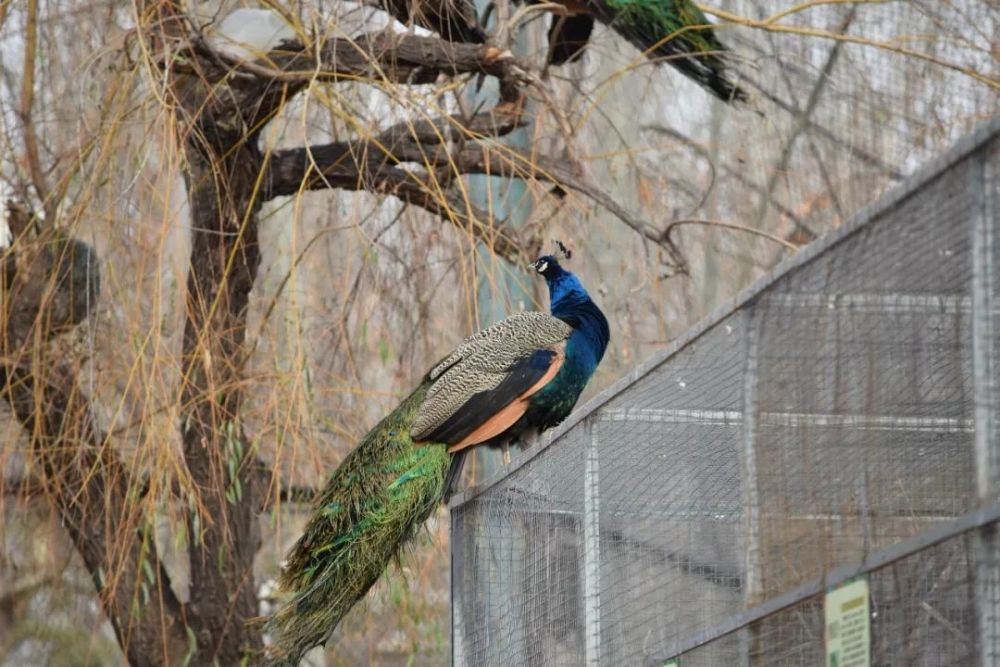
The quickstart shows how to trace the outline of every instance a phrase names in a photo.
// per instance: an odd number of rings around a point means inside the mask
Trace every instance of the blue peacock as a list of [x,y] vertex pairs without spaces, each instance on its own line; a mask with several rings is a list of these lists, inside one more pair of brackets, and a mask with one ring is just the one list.
[[271,665],[295,665],[309,648],[323,644],[343,617],[379,578],[405,542],[410,539],[448,493],[466,452],[475,445],[499,445],[557,425],[568,415],[604,355],[610,336],[608,321],[575,275],[563,268],[554,256],[542,256],[531,267],[545,278],[549,289],[551,314],[523,311],[469,337],[429,372],[415,390],[370,431],[333,474],[316,503],[314,512],[302,535],[287,557],[278,584],[291,597],[268,621],[268,631],[274,638],[265,661]]

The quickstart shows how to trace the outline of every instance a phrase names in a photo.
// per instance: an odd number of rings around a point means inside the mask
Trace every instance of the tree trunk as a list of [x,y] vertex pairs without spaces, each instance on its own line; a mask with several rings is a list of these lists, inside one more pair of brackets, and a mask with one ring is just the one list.
[[261,164],[256,150],[245,144],[231,151],[206,151],[204,145],[189,147],[186,179],[192,214],[192,246],[187,291],[187,314],[184,334],[183,451],[196,493],[197,507],[189,518],[191,579],[189,621],[198,645],[197,663],[232,665],[259,652],[263,646],[259,629],[246,623],[257,614],[253,562],[260,543],[253,494],[253,461],[240,422],[241,389],[246,358],[245,335],[248,299],[258,268],[257,216],[259,205],[252,196]]

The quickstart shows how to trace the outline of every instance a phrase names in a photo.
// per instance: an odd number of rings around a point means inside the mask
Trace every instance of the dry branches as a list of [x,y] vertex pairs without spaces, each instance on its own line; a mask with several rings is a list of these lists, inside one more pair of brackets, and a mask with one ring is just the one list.
[[[205,99],[206,107],[199,111],[200,128],[215,133],[221,128],[236,134],[230,139],[237,142],[247,134],[256,134],[277,111],[306,86],[315,83],[361,82],[409,85],[432,83],[440,76],[455,76],[463,74],[493,75],[501,81],[502,99],[511,103],[519,97],[518,91],[527,78],[525,72],[509,52],[486,45],[452,43],[436,38],[389,32],[379,32],[348,39],[331,39],[322,44],[309,46],[296,42],[286,42],[257,61],[242,60],[213,49],[204,39],[193,37],[183,42],[181,51],[189,58],[171,66],[177,74],[195,73],[207,87],[225,79],[227,86],[224,94],[214,92]],[[238,125],[219,124],[219,120],[241,119]]]
[[183,656],[187,642],[181,623],[181,611],[153,545],[150,527],[129,501],[136,488],[134,477],[94,423],[89,401],[77,381],[77,370],[71,358],[52,349],[66,332],[85,318],[96,301],[96,261],[89,247],[50,228],[45,229],[40,237],[28,240],[25,230],[30,213],[24,207],[11,208],[12,227],[19,231],[12,249],[3,255],[3,346],[0,367],[0,390],[30,437],[31,454],[39,472],[39,487],[50,498],[93,580],[102,606],[130,663],[166,662],[169,656]]

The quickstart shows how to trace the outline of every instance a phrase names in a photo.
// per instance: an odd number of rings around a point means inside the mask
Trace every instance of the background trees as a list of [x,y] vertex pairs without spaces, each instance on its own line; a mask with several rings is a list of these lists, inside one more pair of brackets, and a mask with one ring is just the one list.
[[[727,109],[665,67],[654,67],[609,31],[599,29],[584,61],[563,69],[542,69],[545,21],[499,2],[495,45],[453,45],[429,36],[380,32],[391,20],[379,9],[342,1],[262,3],[282,15],[274,37],[291,39],[270,56],[231,44],[220,35],[220,19],[242,3],[25,1],[0,3],[2,82],[0,170],[16,241],[5,257],[3,374],[6,400],[0,484],[0,652],[9,662],[107,661],[166,655],[174,661],[235,663],[261,646],[253,624],[281,555],[296,535],[310,490],[429,363],[470,331],[513,308],[544,306],[542,290],[517,268],[555,237],[574,247],[574,264],[612,319],[614,343],[592,389],[608,383],[803,243],[836,225],[997,108],[999,15],[990,2],[724,2],[711,7],[753,98],[748,109]],[[330,657],[351,664],[368,657],[440,663],[447,646],[446,526],[444,513],[403,564],[337,634]],[[91,259],[70,238],[86,241],[99,256],[100,294],[94,293]],[[471,90],[480,74],[489,74],[479,96]]]

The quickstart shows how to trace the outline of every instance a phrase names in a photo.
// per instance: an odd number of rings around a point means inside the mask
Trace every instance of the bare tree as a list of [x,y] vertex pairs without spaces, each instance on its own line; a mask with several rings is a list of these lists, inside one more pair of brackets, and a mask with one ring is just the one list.
[[[464,173],[507,171],[510,159],[492,160],[477,142],[508,133],[522,123],[523,90],[531,78],[509,53],[492,46],[454,44],[438,38],[385,32],[304,43],[290,40],[256,61],[243,61],[214,49],[173,2],[141,6],[140,26],[133,36],[151,78],[164,77],[163,101],[176,116],[176,136],[185,149],[183,175],[190,207],[192,232],[183,339],[180,437],[186,469],[178,486],[198,507],[189,517],[190,600],[181,605],[159,560],[148,522],[135,510],[134,499],[150,492],[150,482],[126,467],[95,424],[72,364],[48,351],[47,342],[81,320],[87,308],[68,308],[64,302],[93,304],[97,294],[85,295],[97,265],[88,266],[81,283],[64,279],[86,259],[73,255],[74,241],[66,249],[53,244],[51,226],[29,241],[30,212],[12,207],[14,242],[5,302],[6,339],[5,396],[31,437],[33,461],[42,469],[42,481],[99,591],[100,603],[131,663],[169,663],[193,657],[200,663],[235,664],[261,651],[260,628],[249,621],[259,615],[253,562],[261,542],[256,523],[269,470],[254,455],[241,422],[248,306],[261,258],[257,230],[261,205],[272,198],[311,189],[342,188],[390,194],[465,227],[501,256],[515,260],[531,243],[447,189],[447,182]],[[476,113],[402,122],[373,138],[265,152],[259,146],[260,132],[304,88],[312,83],[365,79],[396,85],[417,85],[464,73],[495,76],[500,82],[500,103]],[[48,203],[36,147],[28,141],[32,184],[39,198]],[[403,167],[406,162],[421,162],[424,174]],[[27,21],[38,21],[31,2]],[[523,168],[539,168],[526,157]]]
[[[26,446],[19,471],[0,482],[4,498],[48,500],[98,595],[101,609],[129,663],[240,664],[262,650],[259,592],[261,545],[281,553],[277,538],[261,539],[262,511],[310,495],[292,456],[280,454],[281,419],[258,407],[254,392],[260,383],[281,384],[258,366],[262,346],[283,344],[268,322],[317,237],[293,249],[276,287],[260,276],[269,224],[291,224],[272,212],[312,190],[365,193],[423,211],[400,243],[387,242],[403,212],[395,208],[368,226],[335,212],[329,216],[364,237],[363,252],[381,247],[389,268],[346,271],[324,327],[296,322],[302,339],[323,336],[328,354],[276,355],[302,364],[287,375],[306,385],[313,365],[350,388],[335,398],[344,414],[328,438],[344,451],[381,405],[373,399],[361,410],[353,397],[375,384],[354,359],[370,319],[394,314],[373,346],[385,367],[397,346],[399,362],[383,371],[379,391],[397,390],[475,324],[476,290],[532,255],[559,229],[584,248],[621,335],[601,381],[605,382],[801,243],[831,227],[875,192],[858,192],[864,178],[885,188],[910,168],[911,149],[928,125],[941,129],[942,139],[970,125],[997,98],[989,29],[937,50],[922,51],[861,31],[866,8],[826,7],[828,27],[802,26],[738,5],[717,15],[747,30],[733,43],[745,59],[756,101],[737,118],[702,99],[680,101],[649,82],[663,70],[630,71],[629,95],[613,88],[623,70],[640,70],[635,53],[617,62],[604,32],[591,48],[599,54],[567,75],[544,69],[535,54],[517,58],[506,48],[513,26],[504,23],[494,44],[461,44],[410,32],[346,30],[325,22],[327,2],[285,12],[297,35],[253,56],[220,47],[207,22],[179,2],[87,3],[29,0],[21,8],[0,0],[0,29],[17,35],[20,75],[4,72],[4,84],[17,104],[2,107],[2,130],[14,154],[3,174],[16,195],[7,212],[14,242],[3,256],[3,347],[0,383]],[[185,258],[167,290],[180,301],[172,311],[134,279],[136,308],[156,311],[130,332],[103,330],[104,342],[79,325],[97,314],[110,286],[129,287],[128,267],[94,253],[85,220],[104,216],[116,234],[140,234],[135,220],[115,219],[142,178],[147,200],[161,193],[163,211],[184,209],[187,235],[165,264]],[[831,114],[824,102],[875,51],[944,73],[932,82],[906,77],[923,103],[969,87],[968,103],[940,122],[917,120],[875,76],[854,94],[906,128],[897,143],[873,130],[871,120]],[[468,175],[515,176],[529,183],[538,214],[520,228],[468,194]],[[363,86],[402,103],[403,117],[366,126],[366,97],[328,97],[317,112],[304,104]],[[111,23],[104,50],[82,65],[71,61],[73,31]],[[93,83],[77,125],[69,100],[60,108],[55,69]],[[176,357],[147,359],[159,326],[160,310],[179,316]],[[974,25],[989,8],[970,0],[942,18],[937,8],[906,9],[942,26],[962,14]],[[135,345],[137,350],[118,376],[94,364],[95,351]],[[460,276],[463,287],[448,300],[449,323],[427,315],[441,284]],[[496,101],[480,105],[455,91],[484,77],[497,85]],[[811,38],[800,58],[779,62],[786,31]],[[167,179],[148,178],[149,151],[183,182],[178,196]],[[168,389],[134,388],[160,377],[142,363],[171,366]],[[516,131],[534,132],[529,149],[513,148],[500,140]],[[315,117],[332,115],[328,140],[312,141]],[[122,151],[116,133],[135,117],[131,152]],[[112,392],[93,379],[103,369],[108,377],[130,377]],[[0,590],[0,613],[28,593],[13,588],[9,599]],[[420,283],[419,300],[398,294],[408,279]],[[157,524],[169,514],[173,549]],[[653,119],[634,110],[639,105],[665,110]],[[391,283],[377,292],[365,292],[364,281]],[[333,463],[314,449],[314,470]],[[428,331],[422,347],[412,340],[417,328]],[[962,66],[965,49],[981,60]],[[691,282],[665,280],[680,273],[694,276]],[[331,276],[343,268],[321,259]],[[695,298],[709,278],[715,287]]]

